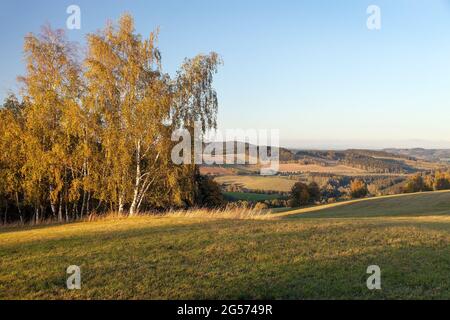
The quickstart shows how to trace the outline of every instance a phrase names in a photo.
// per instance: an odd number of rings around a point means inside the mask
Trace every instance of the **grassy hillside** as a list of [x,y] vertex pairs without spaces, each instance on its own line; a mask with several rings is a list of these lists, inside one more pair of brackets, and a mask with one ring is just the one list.
[[287,212],[285,215],[291,218],[300,218],[311,217],[320,218],[324,217],[335,218],[351,218],[374,217],[389,217],[402,216],[406,217],[423,216],[432,215],[430,216],[450,215],[450,191],[440,191],[438,192],[427,192],[412,194],[404,194],[387,196],[375,198],[369,198],[349,201],[310,208],[304,208]]
[[[408,298],[450,298],[450,214],[450,193],[431,193],[362,201],[308,213],[296,211],[295,215],[276,215],[268,219],[233,219],[178,217],[153,217],[149,216],[17,229],[0,229],[0,299],[17,298],[33,299],[44,298],[80,299],[189,298],[280,298],[297,299],[320,298]],[[80,265],[82,273],[82,289],[77,291],[65,290],[66,267],[73,264]],[[382,271],[382,291],[369,291],[366,286],[366,267],[373,264],[379,265]]]

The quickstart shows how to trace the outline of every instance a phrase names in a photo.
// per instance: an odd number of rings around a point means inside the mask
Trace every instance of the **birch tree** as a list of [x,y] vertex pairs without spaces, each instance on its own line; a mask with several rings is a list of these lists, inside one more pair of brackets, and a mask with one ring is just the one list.
[[183,190],[186,205],[190,206],[194,205],[198,196],[199,188],[198,184],[200,175],[198,165],[195,164],[194,157],[194,127],[196,122],[201,124],[201,129],[203,134],[210,129],[215,129],[217,125],[216,118],[217,118],[218,104],[217,94],[213,86],[213,80],[214,76],[217,72],[218,67],[222,62],[217,53],[212,52],[208,55],[201,54],[191,59],[186,59],[178,72],[175,81],[175,93],[174,106],[172,110],[171,115],[176,127],[187,129],[190,133],[192,150],[191,154],[192,156],[191,163],[184,166],[181,170],[181,176],[188,179],[181,179],[184,181]]
[[62,30],[52,30],[49,26],[45,26],[39,35],[29,34],[25,39],[24,49],[26,61],[26,75],[20,78],[23,84],[24,101],[26,105],[26,115],[24,135],[27,158],[23,168],[25,176],[25,192],[35,203],[37,221],[39,217],[39,209],[45,207],[44,200],[48,199],[53,217],[57,216],[60,222],[63,218],[63,210],[65,209],[66,221],[69,217],[67,204],[70,185],[69,177],[70,163],[73,155],[75,139],[70,130],[71,124],[76,118],[72,116],[78,112],[81,81],[80,76],[81,71],[76,59],[74,46],[67,41]]
[[3,150],[0,154],[0,194],[4,195],[5,205],[4,223],[7,223],[8,219],[7,214],[9,205],[8,202],[14,203],[16,207],[20,222],[23,223],[24,219],[22,209],[22,198],[23,190],[22,186],[23,176],[21,170],[25,160],[24,148],[22,136],[23,134],[23,104],[20,103],[15,96],[11,95],[6,99],[3,109],[0,109],[0,130],[1,134],[0,145],[0,150]]
[[23,85],[21,94],[23,103],[13,101],[0,111],[1,148],[10,151],[0,156],[0,196],[5,205],[5,215],[13,201],[22,221],[22,211],[33,211],[32,218],[35,222],[48,218],[61,221],[81,218],[93,211],[117,211],[122,214],[128,209],[129,215],[135,215],[145,208],[165,208],[195,206],[198,193],[199,171],[195,164],[177,165],[171,161],[171,151],[176,142],[170,140],[174,129],[186,128],[193,133],[194,122],[201,121],[203,132],[216,126],[217,96],[212,84],[220,60],[217,54],[199,55],[184,62],[173,79],[163,71],[160,51],[157,47],[158,29],[145,38],[135,32],[133,18],[124,14],[116,25],[111,23],[103,30],[87,36],[87,51],[83,64],[79,63],[76,47],[66,39],[64,32],[45,26],[39,34],[26,35],[24,46],[26,73],[20,80]]
[[140,35],[135,35],[133,19],[128,15],[123,15],[117,27],[110,25],[100,33],[88,35],[88,56],[86,61],[89,99],[93,109],[101,113],[100,136],[105,162],[107,169],[103,186],[107,193],[99,196],[108,198],[122,214],[125,204],[129,203],[129,212],[132,216],[139,211],[144,198],[151,188],[161,181],[164,172],[160,164],[167,159],[161,155],[165,142],[162,136],[164,121],[168,117],[171,100],[171,94],[167,76],[162,74],[160,64],[160,54],[156,46],[157,32],[151,33],[148,39],[142,39]]

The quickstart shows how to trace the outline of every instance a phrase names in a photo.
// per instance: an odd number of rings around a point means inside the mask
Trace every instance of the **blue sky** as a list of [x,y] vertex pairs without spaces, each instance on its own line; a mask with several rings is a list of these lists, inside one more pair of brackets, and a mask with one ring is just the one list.
[[[43,0],[37,1],[1,0],[0,5],[0,71],[0,98],[4,98],[8,90],[17,90],[16,76],[23,73],[22,46],[24,36],[28,31],[37,32],[42,24],[48,22],[54,27],[65,28],[67,16],[66,9],[71,3],[81,7],[81,30],[67,30],[68,39],[84,43],[85,35],[103,27],[108,19],[117,19],[125,10],[135,16],[137,32],[147,36],[156,26],[160,27],[160,47],[166,72],[173,74],[184,58],[211,51],[217,51],[225,61],[216,78],[215,86],[219,95],[219,128],[249,128],[280,129],[281,143],[288,146],[309,147],[450,147],[450,1],[446,0],[352,0],[344,1],[326,0],[291,1],[237,0],[196,0],[72,1]],[[366,29],[367,7],[372,4],[381,7],[381,30],[375,31]]]

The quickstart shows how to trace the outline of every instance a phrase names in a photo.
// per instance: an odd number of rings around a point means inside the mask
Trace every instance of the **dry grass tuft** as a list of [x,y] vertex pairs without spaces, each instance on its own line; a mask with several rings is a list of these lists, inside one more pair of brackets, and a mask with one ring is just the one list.
[[201,218],[224,219],[239,219],[244,220],[248,219],[252,220],[259,219],[270,219],[271,217],[270,210],[259,210],[251,208],[226,208],[224,209],[202,209],[180,210],[169,211],[163,214],[164,216],[183,217]]

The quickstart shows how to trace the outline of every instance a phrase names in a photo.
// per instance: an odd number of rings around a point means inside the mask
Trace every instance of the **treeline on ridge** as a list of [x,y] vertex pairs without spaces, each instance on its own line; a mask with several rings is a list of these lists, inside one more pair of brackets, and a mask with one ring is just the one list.
[[338,163],[365,170],[370,172],[377,173],[402,174],[416,172],[416,170],[402,161],[392,158],[403,158],[406,160],[414,160],[413,158],[399,155],[395,155],[382,151],[363,150],[353,149],[341,151],[325,150],[300,150],[296,152],[291,152],[290,156],[287,152],[284,152],[282,158],[280,155],[280,161],[295,161],[302,160],[307,162],[325,166],[331,163]]

